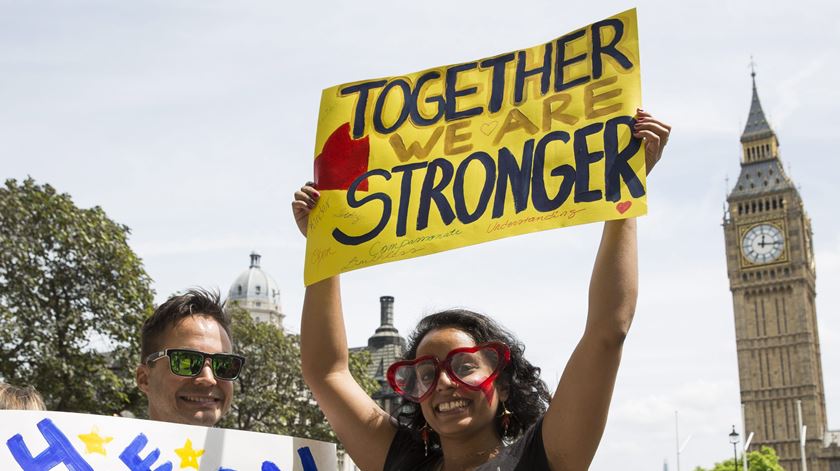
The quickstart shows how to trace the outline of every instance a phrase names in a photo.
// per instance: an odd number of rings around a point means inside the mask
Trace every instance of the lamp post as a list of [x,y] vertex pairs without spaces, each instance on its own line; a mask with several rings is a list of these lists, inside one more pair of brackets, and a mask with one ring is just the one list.
[[676,438],[676,442],[677,450],[676,448],[677,462],[677,471],[680,471],[680,456],[686,447],[688,443],[692,437],[690,434],[680,446],[679,431],[678,411],[675,411]]
[[739,442],[739,434],[735,431],[735,427],[733,424],[732,431],[729,435],[729,442],[733,445],[734,461],[734,469],[737,470],[737,448],[736,446]]

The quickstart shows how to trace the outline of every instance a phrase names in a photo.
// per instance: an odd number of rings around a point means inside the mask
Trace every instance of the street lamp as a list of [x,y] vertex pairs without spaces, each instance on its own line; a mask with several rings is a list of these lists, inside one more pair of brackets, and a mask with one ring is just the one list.
[[737,471],[738,467],[737,466],[737,448],[736,446],[739,441],[739,434],[735,431],[735,427],[733,424],[732,431],[729,435],[729,442],[733,445],[734,461],[734,469]]

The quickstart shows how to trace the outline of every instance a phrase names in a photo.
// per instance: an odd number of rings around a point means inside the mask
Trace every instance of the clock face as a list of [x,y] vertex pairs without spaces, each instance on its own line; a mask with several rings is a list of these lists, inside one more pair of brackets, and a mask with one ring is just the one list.
[[784,236],[779,227],[771,224],[759,224],[749,229],[744,236],[742,242],[742,248],[744,256],[752,263],[757,264],[769,263],[775,261],[782,255],[784,247]]

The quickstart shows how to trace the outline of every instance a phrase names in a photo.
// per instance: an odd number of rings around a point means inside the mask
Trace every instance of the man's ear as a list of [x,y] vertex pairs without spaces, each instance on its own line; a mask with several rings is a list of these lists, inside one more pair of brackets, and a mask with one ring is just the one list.
[[149,366],[141,364],[137,366],[136,371],[136,382],[138,387],[144,394],[148,395],[149,381]]

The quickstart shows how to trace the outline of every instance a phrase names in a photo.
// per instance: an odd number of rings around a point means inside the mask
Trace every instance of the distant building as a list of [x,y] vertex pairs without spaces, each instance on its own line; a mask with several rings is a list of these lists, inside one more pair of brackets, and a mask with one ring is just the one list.
[[228,303],[234,304],[248,311],[256,322],[267,322],[282,330],[284,315],[282,311],[280,300],[280,290],[275,280],[260,267],[260,255],[253,251],[250,255],[250,266],[238,276],[231,286],[228,295]]
[[769,446],[775,449],[785,470],[802,471],[802,455],[800,445],[799,406],[801,402],[802,424],[806,426],[804,458],[808,471],[840,471],[840,433],[828,431],[815,300],[816,267],[813,248],[811,222],[797,187],[785,172],[779,157],[779,141],[765,118],[757,92],[753,73],[752,100],[748,119],[742,137],[741,174],[727,198],[727,208],[723,223],[728,271],[733,302],[741,397],[745,412],[745,433],[754,432],[753,447]]
[[[383,410],[395,417],[402,403],[401,397],[392,390],[388,384],[386,375],[388,367],[394,362],[400,360],[406,349],[406,340],[401,336],[393,324],[394,316],[394,298],[390,296],[380,296],[380,325],[369,339],[367,346],[351,348],[349,352],[357,352],[366,351],[370,353],[371,361],[367,373],[376,380],[380,386],[371,396]],[[338,452],[338,471],[355,471],[359,469],[351,459],[344,452]]]
[[401,336],[393,324],[394,318],[394,298],[390,296],[380,296],[380,325],[368,340],[368,346],[351,348],[351,352],[368,351],[372,357],[368,372],[380,385],[380,389],[371,396],[385,411],[393,415],[402,404],[401,397],[392,390],[388,384],[386,376],[387,370],[390,365],[401,358],[406,349],[406,340]]

